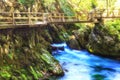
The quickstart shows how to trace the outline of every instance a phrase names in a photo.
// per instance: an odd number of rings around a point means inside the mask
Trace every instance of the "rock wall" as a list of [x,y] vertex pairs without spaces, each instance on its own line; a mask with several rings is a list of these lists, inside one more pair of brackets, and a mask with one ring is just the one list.
[[81,29],[77,30],[73,32],[75,36],[75,38],[78,42],[81,47],[88,50],[89,51],[94,54],[110,58],[119,59],[120,55],[120,30],[119,22],[118,22],[119,20],[116,21],[112,23],[111,21],[110,24],[112,25],[105,25],[102,21],[99,23],[95,23],[95,26],[92,28],[91,28],[87,26]]
[[[117,29],[115,30],[111,28],[112,29],[108,29],[112,26],[108,26],[101,24],[96,24],[89,37],[89,41],[88,45],[87,45],[89,50],[94,53],[100,55],[113,58],[119,58],[120,56],[120,43],[119,34],[120,33],[116,34]],[[113,31],[110,31],[111,30]]]
[[65,30],[63,26],[61,25],[58,26],[54,25],[48,25],[46,26],[41,26],[31,27],[31,28],[27,26],[23,28],[6,29],[0,30],[0,80],[38,80],[39,78],[43,79],[47,78],[51,75],[59,75],[59,76],[64,74],[62,69],[58,61],[54,59],[50,52],[51,51],[50,44],[54,42],[60,42],[65,40],[64,36],[63,38],[63,33],[65,33]]

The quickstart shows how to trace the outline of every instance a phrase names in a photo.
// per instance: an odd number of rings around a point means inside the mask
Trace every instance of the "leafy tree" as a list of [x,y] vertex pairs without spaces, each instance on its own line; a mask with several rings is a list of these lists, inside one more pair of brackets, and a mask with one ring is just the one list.
[[96,0],[91,0],[91,8],[93,8],[93,9],[97,7],[97,4]]
[[25,6],[26,8],[27,6],[27,8],[32,6],[33,5],[35,1],[33,0],[18,0],[18,2]]
[[60,0],[62,1],[58,1],[60,2],[60,6],[63,11],[66,15],[72,16],[75,15],[73,8],[70,6],[66,0]]

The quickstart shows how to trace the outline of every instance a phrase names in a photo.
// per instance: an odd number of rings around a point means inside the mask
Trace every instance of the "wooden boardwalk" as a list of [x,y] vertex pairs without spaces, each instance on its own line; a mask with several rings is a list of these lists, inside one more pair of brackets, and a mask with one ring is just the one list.
[[22,12],[18,13],[12,12],[14,13],[4,12],[0,12],[0,26],[14,25],[18,26],[16,25],[45,25],[51,23],[74,23],[83,22],[81,23],[87,22],[91,22],[86,19],[87,20],[84,20],[80,19],[80,16],[65,16],[65,14],[61,13],[44,13],[36,12],[38,13],[32,12]]
[[96,20],[94,19],[103,18],[120,18],[120,10],[116,10],[112,11],[109,10],[109,12],[105,10],[106,11],[94,11],[86,13],[78,14],[74,16],[67,16],[63,13],[48,13],[32,12],[11,12],[13,13],[7,12],[0,12],[0,27],[3,26],[16,26],[31,25],[45,25],[55,23],[53,24],[60,23],[88,23],[93,22]]

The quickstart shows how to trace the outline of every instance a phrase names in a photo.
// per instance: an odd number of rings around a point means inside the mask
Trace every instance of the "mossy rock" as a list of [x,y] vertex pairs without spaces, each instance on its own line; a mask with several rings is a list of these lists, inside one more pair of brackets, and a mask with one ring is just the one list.
[[[0,54],[1,52],[0,59],[0,69],[1,67],[0,73],[1,71],[0,78],[2,80],[12,79],[15,80],[33,80],[37,79],[42,78],[47,75],[47,77],[51,75],[59,75],[63,74],[63,71],[57,60],[55,60],[53,56],[47,51],[52,41],[51,35],[50,35],[48,30],[45,29],[40,28],[42,27],[39,27],[35,28],[24,28],[10,29],[1,31],[0,34],[2,38],[0,40],[3,42],[0,42]],[[8,33],[10,30],[11,34]],[[40,32],[41,30],[42,29],[42,33]],[[8,66],[9,68],[9,69],[7,68]],[[7,33],[2,33],[5,32]],[[43,34],[46,33],[45,35]],[[45,39],[48,38],[50,39]]]
[[[119,58],[120,56],[119,51],[120,53],[120,40],[118,39],[118,35],[120,34],[116,34],[116,31],[115,34],[113,30],[112,32],[110,27],[105,25],[103,24],[99,24],[95,25],[95,26],[89,37],[89,41],[88,42],[87,47],[89,51],[98,55],[99,55],[112,58]],[[110,29],[107,28],[109,27]]]

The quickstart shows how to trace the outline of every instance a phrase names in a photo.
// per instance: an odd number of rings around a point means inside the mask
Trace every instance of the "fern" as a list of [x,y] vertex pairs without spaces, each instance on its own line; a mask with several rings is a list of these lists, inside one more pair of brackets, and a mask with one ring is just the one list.
[[31,74],[35,77],[34,78],[38,80],[39,79],[37,74],[35,70],[34,70],[32,66],[30,66],[30,68],[31,72],[30,70]]

